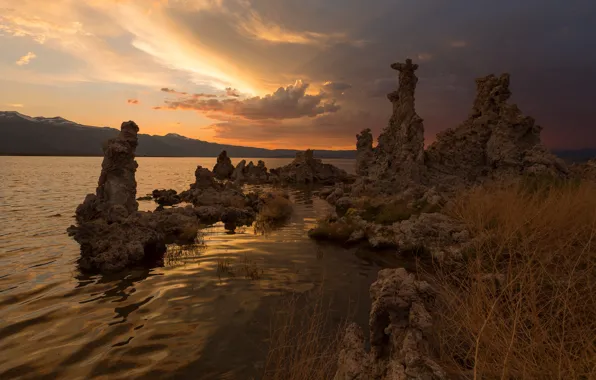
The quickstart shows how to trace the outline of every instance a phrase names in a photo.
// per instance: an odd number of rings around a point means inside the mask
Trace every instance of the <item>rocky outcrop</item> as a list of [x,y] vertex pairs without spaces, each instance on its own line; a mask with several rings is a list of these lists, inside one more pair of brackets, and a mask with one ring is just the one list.
[[476,183],[488,179],[500,179],[525,174],[536,175],[547,175],[561,178],[568,176],[568,170],[563,162],[548,151],[542,144],[540,138],[541,127],[536,124],[534,119],[528,116],[524,116],[516,105],[507,103],[511,93],[509,89],[510,79],[509,73],[499,76],[491,75],[476,79],[477,93],[469,118],[461,125],[438,134],[436,140],[426,151],[426,164],[430,171],[428,181],[433,182],[445,181],[452,182]]
[[420,181],[424,166],[424,129],[422,120],[417,114],[415,108],[415,91],[418,79],[414,72],[418,69],[418,64],[414,64],[408,58],[405,63],[394,63],[390,67],[399,71],[399,85],[398,90],[387,95],[393,106],[393,111],[388,125],[379,136],[378,144],[374,151],[374,161],[369,171],[373,178],[387,180],[404,184]]
[[155,202],[162,206],[172,206],[180,203],[181,200],[176,191],[171,189],[167,190],[163,189],[157,189],[152,191],[152,196]]
[[377,281],[371,285],[370,292],[372,303],[369,321],[370,341],[370,353],[364,350],[364,334],[358,325],[352,324],[347,328],[339,350],[338,369],[333,380],[350,380],[389,379],[393,380],[446,379],[448,375],[433,358],[433,352],[429,340],[433,332],[432,312],[436,295],[432,287],[426,282],[417,280],[403,268],[396,269],[384,269],[379,272]]
[[135,151],[138,144],[137,135],[139,128],[133,121],[122,122],[120,134],[115,138],[111,139],[104,144],[104,157],[96,193],[87,195],[83,203],[76,208],[76,221],[82,223],[102,217],[110,221],[116,221],[121,220],[138,210],[138,203],[136,199],[136,186],[135,173],[138,166],[135,160]]
[[574,178],[581,180],[596,181],[596,159],[588,161],[584,163],[574,164],[570,167],[570,171],[571,171]]
[[68,228],[68,233],[81,245],[81,255],[78,266],[84,271],[103,272],[113,272],[148,261],[158,261],[163,257],[166,242],[181,238],[195,238],[198,228],[196,218],[176,214],[172,211],[162,214],[138,212],[138,204],[135,199],[136,193],[136,185],[135,174],[137,166],[135,159],[135,151],[138,143],[137,136],[139,128],[133,121],[122,123],[120,135],[104,144],[104,159],[96,193],[87,195],[83,203],[77,207],[76,214],[77,225]]
[[241,160],[234,170],[230,178],[235,182],[240,183],[240,182],[259,183],[268,183],[270,179],[270,176],[263,160],[259,160],[256,166],[251,160],[247,165],[245,160]]
[[276,169],[272,169],[271,173],[279,177],[282,182],[297,184],[310,184],[314,183],[325,184],[335,184],[333,183],[349,180],[350,176],[345,171],[330,164],[325,164],[319,159],[315,159],[312,150],[307,150],[304,152],[298,152],[294,160],[290,164]]
[[368,176],[369,172],[369,168],[373,162],[373,137],[371,133],[371,130],[367,128],[357,135],[357,142],[356,146],[357,150],[356,157],[356,174],[359,176]]
[[415,90],[418,79],[414,73],[419,67],[407,58],[406,63],[396,63],[390,66],[399,71],[399,89],[387,95],[394,107],[388,126],[380,134],[377,146],[373,149],[369,130],[364,130],[357,138],[357,171],[359,177],[352,188],[352,196],[390,194],[397,194],[412,186],[441,186],[446,192],[454,192],[460,188],[491,180],[499,180],[526,175],[546,175],[561,178],[567,178],[570,172],[563,162],[548,151],[540,141],[541,127],[536,124],[534,119],[523,115],[516,105],[508,103],[511,93],[509,89],[510,76],[506,73],[500,76],[490,75],[476,80],[477,92],[469,117],[458,127],[439,133],[434,143],[425,152],[422,120],[415,112]]
[[217,156],[217,161],[213,169],[213,173],[216,179],[223,180],[230,179],[234,171],[234,167],[232,163],[225,150],[224,150]]

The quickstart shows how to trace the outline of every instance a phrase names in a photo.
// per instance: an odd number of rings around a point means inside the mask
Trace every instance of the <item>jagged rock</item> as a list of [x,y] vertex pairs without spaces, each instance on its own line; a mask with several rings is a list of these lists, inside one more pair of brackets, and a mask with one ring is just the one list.
[[224,150],[217,156],[217,161],[213,169],[213,173],[216,178],[222,180],[230,179],[235,168],[231,162],[231,160],[228,156],[226,151]]
[[268,171],[263,160],[259,160],[256,166],[254,165],[252,161],[246,166],[246,173],[245,175],[249,180],[259,182],[267,182],[268,178]]
[[234,181],[239,182],[243,181],[245,176],[244,175],[246,164],[246,160],[241,160],[236,167],[233,172],[231,178]]
[[581,180],[596,181],[596,158],[580,164],[575,164],[571,165],[570,170],[574,177],[575,178]]
[[432,311],[434,306],[435,292],[427,282],[417,280],[403,268],[396,269],[384,269],[379,272],[377,281],[371,285],[370,292],[372,303],[369,321],[371,351],[367,353],[364,349],[363,331],[355,324],[348,326],[340,347],[337,372],[333,380],[361,380],[378,379],[397,380],[446,379],[448,375],[433,358],[429,339],[432,333]]
[[88,194],[83,203],[76,208],[76,221],[81,223],[101,217],[105,217],[112,221],[121,220],[139,209],[136,199],[136,188],[135,173],[138,166],[135,160],[135,151],[138,144],[137,135],[139,128],[134,122],[128,121],[121,124],[121,131],[117,137],[109,140],[104,146],[104,158],[102,164],[102,168],[95,195]]
[[[374,159],[368,172],[376,179],[380,179],[390,182],[397,182],[403,186],[411,182],[419,182],[424,168],[424,129],[422,120],[415,112],[415,91],[418,80],[414,72],[418,69],[418,64],[412,64],[411,59],[407,59],[405,63],[394,63],[390,67],[399,71],[399,86],[397,91],[389,94],[388,99],[393,103],[393,112],[388,125],[383,131],[379,137],[377,146],[374,150]],[[364,144],[363,137],[358,140],[358,145]],[[368,150],[368,141],[366,148],[360,148],[364,152]],[[363,136],[365,141],[367,136]]]
[[356,146],[357,150],[356,157],[356,174],[359,176],[368,176],[369,172],[369,168],[373,161],[374,156],[373,153],[373,137],[369,128],[367,128],[357,135],[357,142]]
[[224,210],[223,206],[201,206],[193,208],[195,213],[200,222],[204,224],[209,225],[216,223],[221,219],[221,216]]
[[152,196],[156,203],[157,203],[161,206],[172,206],[177,204],[181,202],[181,200],[176,191],[171,189],[167,190],[162,189],[162,190],[157,189],[152,191]]
[[319,159],[315,159],[312,150],[307,150],[304,152],[298,152],[294,160],[289,164],[280,168],[271,170],[272,174],[278,176],[281,181],[288,183],[306,184],[311,183],[331,184],[348,180],[349,176],[345,171],[330,164],[325,164]]
[[561,178],[568,176],[568,170],[563,162],[552,154],[541,144],[540,135],[541,127],[535,124],[535,119],[523,115],[517,106],[507,102],[511,94],[509,89],[510,77],[508,73],[498,77],[491,75],[477,79],[477,94],[469,118],[457,128],[447,130],[438,134],[436,141],[426,150],[426,163],[430,172],[428,180],[432,183],[449,181],[454,182],[476,183],[489,178],[500,179],[527,174],[545,174]]

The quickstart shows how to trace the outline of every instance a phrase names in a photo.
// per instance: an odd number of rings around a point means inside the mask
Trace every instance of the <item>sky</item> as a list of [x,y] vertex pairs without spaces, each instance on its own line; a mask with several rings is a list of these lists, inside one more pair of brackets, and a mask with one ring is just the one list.
[[387,124],[392,108],[385,95],[397,88],[397,73],[389,65],[410,58],[418,64],[417,112],[424,120],[426,142],[431,144],[437,132],[458,125],[467,117],[475,94],[475,77],[510,72],[513,101],[544,128],[541,136],[547,147],[565,149],[596,147],[595,103],[596,73],[596,3],[592,0],[475,0],[19,0],[0,0],[0,110],[13,110],[32,116],[60,116],[86,125],[119,127],[122,121],[135,120],[143,133],[162,135],[172,133],[214,142],[271,148],[355,149],[355,135],[364,128],[371,128],[376,137]]

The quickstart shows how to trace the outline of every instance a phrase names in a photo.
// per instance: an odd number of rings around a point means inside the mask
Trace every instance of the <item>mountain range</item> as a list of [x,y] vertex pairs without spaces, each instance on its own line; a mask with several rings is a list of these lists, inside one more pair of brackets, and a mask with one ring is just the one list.
[[[31,117],[15,111],[0,111],[0,155],[77,156],[103,156],[102,143],[108,139],[116,136],[120,131],[114,128],[86,126],[65,119],[61,117]],[[139,145],[136,156],[176,157],[215,157],[224,149],[233,157],[271,158],[294,157],[298,150],[284,149],[269,149],[212,143],[175,134],[170,133],[163,136],[155,135],[139,134]],[[574,150],[552,150],[555,154],[569,162],[582,162],[596,157],[596,148],[587,148]],[[322,158],[355,158],[355,150],[315,150],[315,156]]]
[[[65,119],[61,117],[31,117],[15,111],[0,111],[0,155],[79,156],[103,156],[102,143],[118,134],[119,130],[114,128],[86,126]],[[164,136],[143,134],[139,134],[139,145],[137,149],[137,156],[177,157],[215,157],[224,149],[233,157],[273,158],[294,157],[298,150],[284,149],[269,149],[213,143],[170,133]],[[355,158],[355,151],[343,150],[315,150],[315,156],[322,158]]]

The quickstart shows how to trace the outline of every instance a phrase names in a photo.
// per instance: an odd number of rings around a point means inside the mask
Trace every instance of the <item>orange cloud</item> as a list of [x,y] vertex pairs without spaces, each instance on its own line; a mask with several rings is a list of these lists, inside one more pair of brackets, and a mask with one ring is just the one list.
[[139,104],[139,100],[137,99],[128,99],[127,102],[129,104],[135,104],[133,105]]
[[16,64],[20,66],[29,64],[31,60],[37,57],[35,53],[31,52],[28,52],[27,54],[19,58],[16,62]]
[[298,81],[294,84],[286,87],[280,87],[273,93],[261,97],[257,96],[241,100],[236,98],[219,100],[220,99],[200,99],[200,97],[182,95],[176,100],[165,100],[165,107],[154,107],[153,109],[188,110],[193,110],[207,113],[209,117],[218,118],[218,114],[238,116],[245,119],[259,120],[268,119],[290,119],[304,117],[312,117],[323,114],[337,112],[340,108],[334,100],[326,101],[326,94],[311,95],[305,94],[309,84]]

